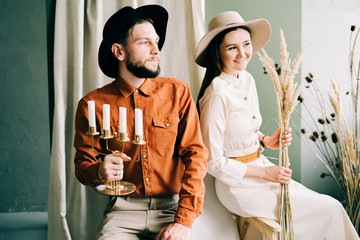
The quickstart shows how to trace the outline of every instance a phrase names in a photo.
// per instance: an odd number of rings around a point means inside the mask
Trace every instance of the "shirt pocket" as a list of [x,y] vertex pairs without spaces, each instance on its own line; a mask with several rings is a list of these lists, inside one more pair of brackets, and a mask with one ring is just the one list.
[[156,144],[159,148],[165,149],[170,150],[168,149],[173,149],[176,139],[178,130],[179,116],[175,114],[174,115],[162,116],[157,116],[152,118],[152,121],[154,129]]

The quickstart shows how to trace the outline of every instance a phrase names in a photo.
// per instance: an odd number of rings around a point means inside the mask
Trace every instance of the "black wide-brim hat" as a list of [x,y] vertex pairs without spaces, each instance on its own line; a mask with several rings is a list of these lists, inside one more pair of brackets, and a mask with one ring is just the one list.
[[161,6],[157,5],[145,5],[135,9],[129,6],[123,8],[118,11],[111,16],[107,21],[104,26],[103,33],[103,39],[100,45],[98,55],[98,61],[100,68],[103,72],[107,76],[115,79],[118,73],[119,61],[114,55],[111,50],[113,44],[118,42],[120,35],[129,30],[130,26],[129,26],[135,19],[140,18],[147,18],[152,19],[155,30],[159,37],[159,41],[158,46],[159,50],[161,50],[165,40],[166,30],[168,18],[168,14],[165,8]]

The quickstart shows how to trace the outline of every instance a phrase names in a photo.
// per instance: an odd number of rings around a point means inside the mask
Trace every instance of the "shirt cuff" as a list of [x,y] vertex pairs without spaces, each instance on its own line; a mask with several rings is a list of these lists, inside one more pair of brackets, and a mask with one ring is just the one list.
[[100,180],[98,176],[99,161],[98,163],[87,164],[87,166],[83,166],[82,168],[78,168],[77,171],[78,172],[77,176],[80,182],[84,184],[84,185],[88,185],[92,187],[93,187],[102,183],[103,181]]
[[180,194],[180,198],[178,202],[179,206],[177,211],[175,215],[174,222],[177,223],[184,225],[190,228],[191,228],[196,218],[196,217],[200,215],[202,211],[203,201],[203,197],[193,195],[189,194]]
[[175,216],[174,221],[176,223],[177,223],[181,224],[190,228],[192,228],[192,226],[195,220],[198,215],[198,214],[193,211],[179,206],[179,207]]

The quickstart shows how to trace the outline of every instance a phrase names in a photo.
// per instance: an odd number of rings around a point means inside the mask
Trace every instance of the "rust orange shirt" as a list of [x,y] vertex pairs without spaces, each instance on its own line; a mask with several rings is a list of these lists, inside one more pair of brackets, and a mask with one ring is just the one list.
[[[79,101],[75,121],[76,134],[74,144],[76,149],[75,162],[75,173],[80,182],[86,185],[94,186],[98,184],[97,172],[100,156],[91,150],[91,137],[86,134],[89,126],[87,101],[95,100],[96,123],[98,132],[102,131],[102,104],[110,104],[110,124],[111,132],[114,137],[108,141],[110,150],[122,150],[122,144],[116,140],[119,129],[119,107],[125,107],[127,111],[127,134],[131,141],[124,144],[124,152],[133,159],[138,157],[138,147],[130,142],[134,139],[134,109],[138,108],[143,110],[143,128],[145,145],[141,145],[141,162],[124,162],[124,175],[123,180],[134,183],[137,187],[136,191],[129,196],[148,196],[168,194],[179,194],[180,198],[178,211],[175,216],[175,222],[191,227],[196,217],[201,213],[205,188],[203,182],[207,169],[207,151],[203,143],[199,126],[198,114],[188,86],[184,82],[170,78],[158,77],[146,79],[140,88],[136,89],[121,79],[117,79],[111,83],[89,93]],[[94,148],[98,151],[105,152],[105,140],[94,136]]]

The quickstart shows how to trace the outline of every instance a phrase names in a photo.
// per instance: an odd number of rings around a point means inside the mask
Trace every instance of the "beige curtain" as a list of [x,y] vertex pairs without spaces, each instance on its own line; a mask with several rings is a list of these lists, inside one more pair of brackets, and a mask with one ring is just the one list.
[[80,184],[75,177],[73,159],[75,150],[73,146],[74,128],[74,116],[79,99],[87,93],[113,80],[104,75],[98,67],[97,58],[98,47],[101,41],[102,29],[105,22],[113,13],[122,7],[128,5],[135,7],[148,4],[158,4],[164,6],[169,11],[169,20],[166,41],[160,56],[161,62],[162,76],[174,77],[186,82],[190,87],[195,99],[200,86],[202,72],[193,61],[196,45],[205,32],[204,17],[204,0],[156,0],[150,1],[82,0],[56,0],[54,58],[55,106],[51,163],[48,209],[49,215],[48,239],[52,240],[77,239],[92,239],[102,215],[108,198],[94,192],[92,188],[86,187]]

